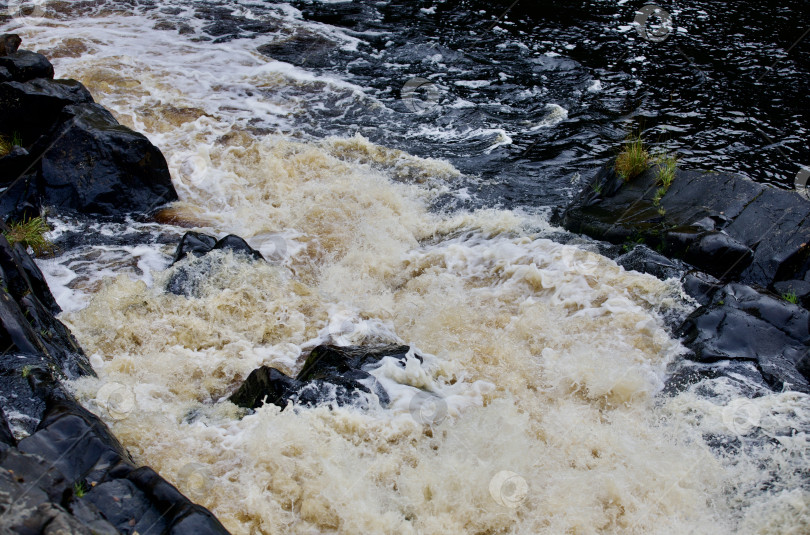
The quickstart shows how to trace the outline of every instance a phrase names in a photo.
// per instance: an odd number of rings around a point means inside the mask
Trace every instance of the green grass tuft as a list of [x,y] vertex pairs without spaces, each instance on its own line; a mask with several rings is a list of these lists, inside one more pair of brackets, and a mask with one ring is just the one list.
[[798,304],[798,298],[794,290],[790,291],[782,294],[782,298],[787,301],[793,304]]
[[73,493],[75,497],[80,498],[84,497],[87,491],[84,483],[80,481],[73,484]]
[[14,132],[11,140],[4,136],[0,136],[0,157],[5,156],[10,153],[14,146],[22,146],[22,142],[20,134],[18,132]]
[[625,143],[622,151],[618,156],[616,160],[615,167],[617,174],[626,182],[636,177],[645,171],[649,164],[650,156],[646,149],[640,136],[630,137]]
[[656,177],[657,183],[663,187],[665,191],[668,189],[674,180],[677,166],[677,157],[672,155],[662,154],[656,158],[655,162],[657,166],[657,172]]
[[8,231],[3,234],[12,246],[16,243],[20,243],[33,250],[35,255],[39,255],[45,252],[53,252],[53,244],[44,235],[51,230],[45,221],[42,217],[36,217],[20,223],[12,223],[8,225]]

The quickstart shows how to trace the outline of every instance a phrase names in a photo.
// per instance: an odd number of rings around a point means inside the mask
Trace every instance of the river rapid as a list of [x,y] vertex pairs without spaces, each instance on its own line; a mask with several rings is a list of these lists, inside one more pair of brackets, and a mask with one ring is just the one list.
[[[685,350],[671,334],[672,321],[697,308],[675,280],[664,281],[619,267],[586,240],[569,236],[548,224],[548,213],[576,192],[580,175],[600,165],[631,128],[696,131],[683,95],[647,124],[641,119],[662,94],[654,87],[638,100],[646,75],[611,64],[610,44],[627,38],[632,60],[652,45],[633,35],[633,8],[624,2],[590,2],[592,17],[574,30],[562,10],[558,19],[498,18],[506,5],[370,2],[347,11],[342,3],[159,0],[36,3],[39,11],[8,18],[1,29],[21,34],[24,47],[51,57],[59,77],[78,79],[124,124],[145,134],[166,156],[180,200],[153,220],[95,221],[50,217],[59,253],[37,261],[64,311],[61,317],[90,356],[98,376],[70,383],[81,401],[102,418],[139,463],[147,464],[214,513],[233,534],[427,534],[695,533],[798,534],[810,532],[810,397],[795,392],[765,393],[740,376],[711,379],[674,391],[663,387]],[[270,403],[249,414],[225,400],[254,368],[265,364],[294,375],[308,350],[323,342],[341,345],[405,343],[423,357],[399,366],[390,358],[373,372],[392,397],[387,407],[370,398],[366,407],[278,408]],[[213,255],[214,270],[195,298],[165,292],[174,246],[188,229],[242,236],[269,260],[258,264],[224,252]],[[716,141],[740,137],[730,121],[715,117],[696,137],[663,135],[661,145],[681,150],[686,162],[714,165],[788,188],[796,168],[784,160],[761,175],[751,160],[698,144],[703,134]],[[794,163],[807,155],[807,147],[787,142],[782,148]],[[405,82],[419,76],[431,83],[409,99]],[[786,109],[796,136],[806,138],[805,119]],[[606,64],[575,52],[587,38]],[[733,100],[716,104],[724,114],[741,103]],[[673,38],[690,32],[676,17]]]

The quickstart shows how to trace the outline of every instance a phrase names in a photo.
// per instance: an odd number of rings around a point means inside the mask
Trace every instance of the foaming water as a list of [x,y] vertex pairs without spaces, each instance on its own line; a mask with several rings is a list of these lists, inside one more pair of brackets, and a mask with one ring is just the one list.
[[[92,251],[72,251],[44,263],[49,282],[68,313],[62,316],[90,355],[99,377],[72,383],[81,400],[107,422],[137,460],[152,466],[193,499],[210,508],[232,533],[251,533],[803,533],[810,529],[810,494],[807,490],[809,397],[789,392],[747,399],[741,387],[724,380],[705,381],[669,398],[661,394],[667,369],[683,351],[664,326],[663,314],[692,308],[676,283],[626,271],[602,256],[545,239],[546,222],[515,209],[431,210],[438,198],[458,191],[461,173],[448,163],[373,144],[366,136],[310,138],[297,132],[296,117],[305,106],[382,105],[354,85],[262,57],[245,38],[218,44],[153,29],[159,12],[109,15],[102,10],[82,17],[82,28],[54,19],[21,32],[31,47],[64,51],[78,34],[87,50],[79,54],[56,54],[57,75],[79,78],[124,123],[144,132],[165,152],[181,200],[168,211],[176,222],[218,234],[239,233],[271,260],[254,264],[228,253],[212,254],[210,275],[192,298],[164,292],[175,267],[168,267],[170,247],[103,245]],[[254,368],[267,364],[294,375],[308,349],[326,342],[340,344],[408,343],[424,359],[408,358],[404,368],[387,359],[373,373],[392,396],[385,408],[372,397],[367,407],[261,408],[249,414],[225,400]],[[281,27],[304,24],[282,9],[262,16]],[[565,118],[565,109],[550,107],[547,129]]]

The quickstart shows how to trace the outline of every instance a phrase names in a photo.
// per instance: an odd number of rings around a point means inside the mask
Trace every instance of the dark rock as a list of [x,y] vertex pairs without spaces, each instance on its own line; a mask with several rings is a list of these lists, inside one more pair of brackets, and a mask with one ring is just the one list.
[[54,78],[54,70],[52,65],[44,55],[22,49],[17,51],[0,57],[0,66],[4,67],[10,72],[13,80],[23,82],[36,78]]
[[201,256],[211,251],[217,243],[216,238],[202,233],[194,232],[187,232],[182,238],[175,252],[172,264],[176,263],[181,260],[186,258],[190,253],[196,256]]
[[796,192],[766,188],[763,193],[746,206],[745,210],[728,226],[727,232],[755,250],[753,261],[741,276],[743,281],[767,287],[778,281],[804,278],[810,264],[810,202]]
[[753,251],[724,232],[709,232],[702,235],[693,243],[688,246],[683,258],[688,262],[720,278],[736,278],[751,262],[754,256]]
[[88,90],[80,83],[74,80],[35,79],[27,82],[7,82],[0,84],[0,134],[10,137],[17,133],[29,148],[42,136],[50,134],[57,122],[60,112],[68,105],[93,103],[93,99]]
[[162,154],[146,137],[119,124],[107,110],[96,104],[68,105],[62,112],[60,121],[62,125],[54,137],[54,142],[43,154],[41,164],[43,203],[57,208],[103,215],[121,215],[131,212],[148,212],[160,205],[176,200],[177,195],[173,187],[166,162]]
[[692,351],[691,360],[708,363],[728,360],[747,361],[754,363],[764,379],[773,388],[780,391],[784,385],[794,390],[810,393],[810,377],[800,372],[798,368],[806,356],[810,342],[810,312],[799,306],[741,284],[730,284],[714,294],[710,304],[698,309],[689,316],[680,329],[684,344]]
[[[0,290],[0,342],[9,354],[42,356],[44,365],[58,373],[73,378],[85,375],[94,375],[89,362],[75,339],[66,327],[53,316],[60,310],[49,290],[42,274],[34,262],[25,252],[20,244],[11,247],[5,238],[0,235],[0,277],[5,285]],[[4,361],[5,366],[12,361]]]
[[9,178],[10,183],[0,197],[0,222],[18,222],[39,216],[41,212],[37,174],[38,169],[30,169],[22,176]]
[[33,163],[28,151],[22,147],[16,146],[5,156],[0,157],[0,187],[7,188],[13,184],[17,179],[25,174]]
[[[684,360],[677,363],[667,378],[663,393],[665,395],[675,395],[705,380],[710,380],[722,378],[732,383],[742,395],[751,398],[766,395],[772,392],[771,386],[767,384],[755,363],[746,361],[737,361],[729,360],[712,363],[702,363],[688,360]],[[705,396],[714,396],[713,392],[707,391]]]
[[784,297],[791,295],[795,296],[797,301],[805,308],[810,308],[810,282],[806,280],[790,280],[774,283],[774,289],[776,293]]
[[[16,440],[13,435],[10,428],[4,412],[3,410],[0,410],[0,444],[11,446],[16,446]],[[6,392],[5,389],[1,391]]]
[[21,44],[22,40],[19,35],[15,34],[4,34],[0,36],[0,56],[6,56],[17,52]]
[[684,291],[701,305],[705,305],[711,302],[711,298],[715,292],[723,287],[723,283],[711,275],[698,271],[689,271],[681,280]]
[[658,278],[664,280],[671,278],[680,278],[685,270],[684,265],[676,260],[671,260],[643,245],[640,245],[635,247],[630,251],[622,255],[615,259],[616,263],[628,270],[632,270],[653,275]]
[[228,250],[237,253],[249,256],[255,260],[264,260],[264,259],[260,252],[249,246],[245,240],[238,236],[234,235],[227,235],[216,243],[213,248],[215,250]]
[[204,234],[193,232],[187,232],[183,237],[175,252],[173,265],[177,264],[176,269],[167,282],[166,291],[174,294],[189,297],[199,297],[201,288],[209,279],[214,271],[221,267],[221,258],[212,258],[208,253],[218,250],[223,251],[231,251],[235,254],[243,255],[254,260],[264,260],[263,255],[252,248],[240,237],[233,235],[229,235],[218,241],[213,237]]
[[232,403],[245,408],[255,409],[266,403],[272,403],[283,408],[287,403],[303,385],[299,382],[276,369],[267,366],[263,366],[252,371],[240,387],[229,399]]
[[283,408],[290,402],[300,405],[313,406],[326,403],[364,405],[366,394],[375,394],[383,406],[390,401],[387,393],[369,372],[383,357],[392,357],[403,363],[410,348],[406,346],[390,346],[374,347],[356,346],[344,347],[321,345],[312,350],[299,374],[294,379],[273,368],[264,366],[253,371],[229,400],[238,406],[255,409],[267,402]]
[[794,192],[769,188],[742,177],[717,173],[708,174],[679,169],[669,189],[656,207],[654,196],[657,189],[655,169],[651,168],[640,176],[625,184],[609,166],[600,170],[563,212],[555,214],[554,221],[569,230],[616,243],[641,241],[662,251],[665,255],[683,259],[699,269],[726,281],[738,280],[771,288],[775,282],[804,278],[810,265],[810,202]]
[[146,532],[184,534],[200,533],[221,534],[228,533],[208,510],[194,504],[152,470],[146,467],[136,468],[128,454],[99,419],[81,406],[45,370],[32,373],[32,390],[44,399],[47,409],[35,433],[0,452],[0,507],[5,511],[0,517],[0,532],[53,533],[52,526],[64,526],[64,533],[121,533]]
[[112,524],[118,532],[127,533],[145,533],[149,532],[166,533],[167,524],[157,509],[151,506],[149,499],[136,485],[127,479],[114,479],[95,486],[80,502],[85,503],[90,503],[99,511],[103,511],[106,520]]
[[10,72],[7,68],[3,67],[0,67],[0,82],[5,82],[14,80]]
[[298,29],[293,35],[286,37],[279,41],[258,47],[258,52],[273,59],[301,67],[314,68],[321,68],[330,66],[329,54],[337,49],[335,43],[321,35]]
[[174,487],[162,478],[149,467],[141,467],[129,473],[127,479],[132,482],[144,493],[166,522],[168,526],[168,532],[175,535],[205,535],[210,534],[215,535],[228,533],[213,515],[204,508],[191,502]]

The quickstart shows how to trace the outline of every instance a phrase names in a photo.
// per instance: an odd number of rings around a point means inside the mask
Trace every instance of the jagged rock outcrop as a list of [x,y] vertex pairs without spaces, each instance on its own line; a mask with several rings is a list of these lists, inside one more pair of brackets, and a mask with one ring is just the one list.
[[161,153],[145,136],[122,125],[106,110],[97,104],[84,86],[75,80],[54,80],[53,67],[43,55],[21,50],[0,57],[0,135],[18,145],[10,154],[0,158],[0,187],[7,188],[0,197],[0,212],[8,218],[19,220],[45,206],[59,210],[108,216],[119,216],[134,212],[148,212],[161,205],[177,199],[165,159]]
[[734,374],[773,390],[790,389],[810,393],[810,312],[800,305],[810,302],[810,202],[793,191],[777,190],[734,175],[678,170],[670,187],[656,203],[656,167],[625,183],[610,166],[600,169],[569,206],[555,215],[554,221],[569,230],[614,243],[637,244],[632,250],[616,259],[619,265],[663,278],[679,278],[686,292],[701,305],[675,330],[691,353],[685,357],[695,363],[684,376],[679,371],[669,384],[687,384],[695,378]]
[[668,256],[682,259],[701,270],[725,281],[738,281],[770,288],[779,281],[804,280],[810,264],[810,202],[794,192],[774,189],[742,177],[721,173],[708,173],[678,170],[672,184],[656,206],[655,197],[658,188],[655,167],[626,183],[609,166],[599,170],[569,206],[555,217],[555,222],[572,231],[616,243],[641,241]]

